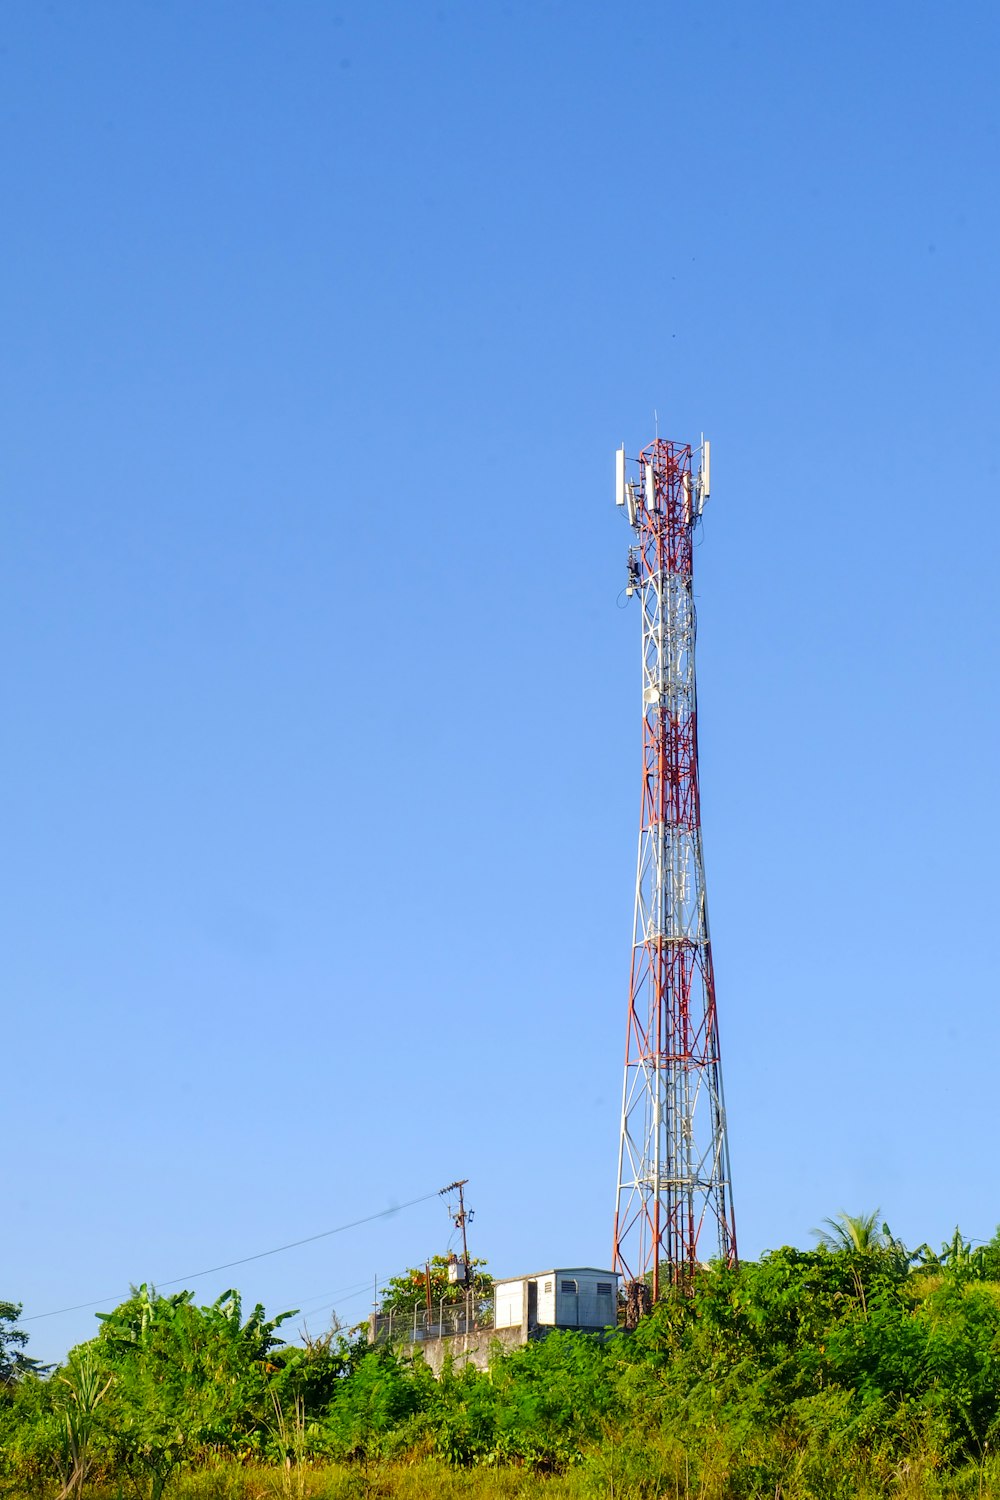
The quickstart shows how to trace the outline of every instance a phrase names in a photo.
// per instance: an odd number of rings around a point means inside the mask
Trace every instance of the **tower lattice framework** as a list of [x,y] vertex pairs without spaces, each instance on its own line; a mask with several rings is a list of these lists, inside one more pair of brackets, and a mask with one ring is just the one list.
[[665,1274],[673,1283],[687,1280],[699,1262],[718,1257],[733,1264],[737,1254],[712,955],[707,909],[700,812],[695,661],[696,616],[693,593],[693,534],[709,489],[708,444],[702,444],[700,472],[693,474],[691,446],[657,439],[632,464],[618,452],[618,503],[624,505],[636,539],[629,551],[629,594],[639,594],[642,610],[643,772],[613,1264],[626,1281],[647,1286],[655,1302]]

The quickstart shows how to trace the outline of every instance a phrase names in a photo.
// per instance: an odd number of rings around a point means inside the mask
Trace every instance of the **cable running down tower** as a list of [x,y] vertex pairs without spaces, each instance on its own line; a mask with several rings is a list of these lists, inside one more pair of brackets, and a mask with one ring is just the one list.
[[695,662],[696,617],[693,594],[693,533],[710,490],[710,444],[702,443],[698,475],[693,475],[691,446],[657,439],[630,462],[621,448],[616,455],[616,503],[624,509],[636,539],[629,549],[627,595],[639,594],[642,610],[643,773],[613,1264],[625,1281],[636,1316],[660,1296],[662,1276],[675,1284],[687,1281],[699,1262],[715,1256],[734,1264],[737,1254],[714,979],[706,900],[699,799]]

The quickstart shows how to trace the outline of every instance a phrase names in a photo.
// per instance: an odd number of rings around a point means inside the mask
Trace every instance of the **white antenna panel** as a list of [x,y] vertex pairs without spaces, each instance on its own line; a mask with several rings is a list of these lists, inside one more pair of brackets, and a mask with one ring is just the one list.
[[623,506],[625,502],[625,452],[624,444],[616,452],[615,458],[616,464],[616,477],[615,502],[617,506]]
[[700,477],[701,483],[700,487],[701,491],[700,499],[702,507],[709,497],[710,493],[710,442],[706,439],[703,443],[702,464]]
[[630,480],[626,487],[626,498],[628,519],[629,523],[632,527],[636,527],[637,515],[637,508],[635,494],[634,485]]
[[647,462],[644,466],[645,470],[644,502],[647,509],[651,511],[655,509],[655,486],[654,469],[652,463]]

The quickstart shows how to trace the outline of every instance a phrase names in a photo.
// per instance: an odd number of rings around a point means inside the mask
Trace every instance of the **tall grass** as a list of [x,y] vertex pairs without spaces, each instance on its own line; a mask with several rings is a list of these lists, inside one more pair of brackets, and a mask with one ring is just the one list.
[[[634,1444],[624,1434],[606,1434],[603,1442],[566,1474],[548,1476],[517,1468],[456,1469],[436,1460],[374,1465],[363,1471],[356,1465],[304,1465],[295,1481],[303,1500],[1000,1500],[1000,1457],[989,1457],[945,1474],[932,1456],[918,1455],[894,1465],[837,1463],[804,1465],[774,1450],[730,1455],[721,1447],[695,1455],[668,1443]],[[251,1466],[221,1462],[178,1478],[168,1489],[169,1500],[283,1500],[289,1491],[283,1466]],[[87,1488],[87,1500],[136,1500],[132,1493],[117,1488]]]

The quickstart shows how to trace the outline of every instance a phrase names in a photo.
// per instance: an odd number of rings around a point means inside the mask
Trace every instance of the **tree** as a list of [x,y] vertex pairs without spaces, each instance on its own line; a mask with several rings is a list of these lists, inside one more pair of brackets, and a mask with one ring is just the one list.
[[225,1293],[207,1308],[194,1306],[191,1291],[164,1297],[144,1285],[112,1314],[100,1314],[102,1331],[87,1347],[96,1362],[113,1377],[105,1403],[107,1427],[113,1433],[115,1450],[128,1472],[148,1483],[151,1500],[158,1500],[172,1473],[208,1449],[242,1455],[261,1452],[271,1436],[274,1414],[269,1383],[281,1367],[276,1329],[292,1312],[267,1320],[259,1304],[244,1322],[240,1297],[234,1290]]
[[325,1435],[328,1448],[336,1456],[361,1462],[367,1475],[370,1463],[399,1452],[404,1447],[410,1434],[407,1429],[419,1412],[434,1384],[433,1378],[426,1366],[416,1368],[389,1347],[383,1346],[369,1351],[357,1364],[349,1377],[339,1382],[325,1419]]
[[22,1305],[0,1300],[0,1385],[10,1385],[24,1375],[39,1370],[39,1362],[24,1355],[23,1350],[28,1340],[28,1334],[16,1326],[16,1322],[22,1311]]
[[884,1248],[889,1237],[886,1224],[878,1227],[880,1211],[877,1207],[872,1213],[853,1216],[842,1210],[833,1218],[828,1218],[823,1221],[827,1228],[813,1231],[821,1245],[834,1252],[848,1250],[863,1253]]
[[[391,1278],[382,1289],[380,1297],[380,1312],[385,1313],[411,1313],[426,1306],[428,1291],[428,1268],[430,1275],[430,1299],[432,1308],[442,1301],[459,1303],[464,1297],[467,1289],[462,1282],[449,1282],[449,1257],[435,1254],[426,1267],[411,1268],[401,1276]],[[472,1280],[471,1290],[479,1302],[487,1301],[492,1295],[493,1277],[482,1269],[488,1262],[481,1258],[471,1258]]]
[[992,1238],[985,1244],[979,1247],[981,1254],[981,1273],[984,1279],[996,1281],[1000,1281],[1000,1228],[999,1226]]
[[828,1230],[814,1230],[820,1244],[820,1253],[831,1253],[849,1265],[859,1303],[867,1316],[869,1294],[878,1284],[898,1285],[905,1280],[920,1252],[911,1252],[900,1239],[893,1237],[887,1223],[878,1224],[880,1210],[871,1213],[854,1216],[842,1211],[834,1218],[825,1220]]

